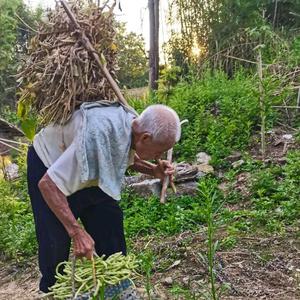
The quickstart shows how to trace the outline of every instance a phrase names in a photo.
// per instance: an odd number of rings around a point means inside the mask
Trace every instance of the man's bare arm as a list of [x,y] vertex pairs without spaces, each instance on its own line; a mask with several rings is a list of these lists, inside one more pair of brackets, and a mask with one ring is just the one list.
[[152,176],[154,176],[154,169],[156,166],[156,165],[146,161],[142,160],[136,155],[135,155],[134,159],[134,163],[130,168],[138,172]]
[[145,161],[141,159],[136,155],[135,154],[134,163],[130,168],[141,173],[156,177],[162,180],[163,180],[165,176],[169,175],[172,182],[173,178],[173,175],[175,171],[173,166],[167,161],[163,160],[159,160],[159,164],[153,164],[147,161]]
[[94,241],[90,236],[80,225],[77,221],[72,212],[70,208],[66,197],[59,189],[49,176],[47,173],[46,173],[39,182],[38,186],[48,206],[53,212],[63,225],[69,235],[73,239],[74,247],[74,254],[80,257],[84,256],[88,258],[92,257],[94,249]]

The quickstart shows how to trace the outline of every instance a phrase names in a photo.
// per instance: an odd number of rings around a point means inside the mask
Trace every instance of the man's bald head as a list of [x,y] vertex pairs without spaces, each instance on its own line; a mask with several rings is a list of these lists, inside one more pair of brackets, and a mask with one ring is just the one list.
[[153,142],[159,143],[163,143],[167,141],[171,141],[176,142],[180,139],[181,131],[180,119],[175,111],[167,106],[159,104],[157,105],[152,105],[146,108],[136,120],[138,127],[139,132],[145,132],[149,133],[152,137]]

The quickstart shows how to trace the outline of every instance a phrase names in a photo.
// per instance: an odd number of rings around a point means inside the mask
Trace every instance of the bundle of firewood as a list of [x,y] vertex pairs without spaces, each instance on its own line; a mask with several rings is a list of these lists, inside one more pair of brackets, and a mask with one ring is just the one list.
[[37,34],[32,38],[29,44],[29,57],[18,76],[20,84],[20,94],[19,105],[26,108],[30,107],[40,115],[44,124],[53,123],[62,124],[69,120],[73,112],[81,103],[95,101],[103,99],[110,100],[116,100],[116,96],[110,84],[96,62],[91,51],[87,50],[82,40],[82,33],[84,33],[99,56],[101,62],[114,79],[117,68],[117,48],[115,42],[116,32],[113,13],[114,5],[108,7],[107,3],[100,7],[88,1],[78,0],[68,4],[81,29],[76,28],[64,9],[58,2],[55,9],[49,12],[47,17],[39,26]]

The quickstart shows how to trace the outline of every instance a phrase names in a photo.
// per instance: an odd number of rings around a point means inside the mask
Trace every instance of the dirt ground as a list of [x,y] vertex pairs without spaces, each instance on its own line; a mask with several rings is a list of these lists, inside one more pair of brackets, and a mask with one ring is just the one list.
[[[300,299],[300,240],[299,233],[290,231],[285,237],[259,237],[255,236],[247,237],[240,237],[235,247],[226,251],[219,251],[216,258],[216,275],[218,284],[225,284],[229,286],[227,291],[220,299]],[[169,291],[171,285],[178,284],[182,287],[191,291],[196,295],[194,299],[203,299],[199,295],[205,292],[207,288],[207,264],[198,253],[204,254],[206,248],[205,243],[205,236],[201,233],[196,233],[186,232],[176,237],[159,242],[153,240],[148,246],[156,253],[158,258],[156,262],[157,269],[152,280],[156,291],[157,299],[187,299],[183,297],[172,296]],[[159,271],[160,265],[165,265],[169,264],[166,271]],[[140,247],[144,247],[142,242]]]
[[[225,284],[229,287],[221,299],[281,299],[300,299],[300,234],[294,230],[286,233],[285,237],[261,237],[255,236],[239,237],[238,242],[233,249],[218,252],[216,259],[217,284]],[[137,241],[134,245],[135,251],[151,249],[155,255],[154,273],[151,279],[153,290],[153,299],[188,299],[184,296],[175,295],[170,292],[171,286],[178,285],[191,291],[196,295],[194,299],[201,299],[200,294],[204,292],[207,287],[207,264],[198,253],[204,253],[205,247],[205,235],[200,232],[194,233],[187,231],[176,236],[160,239],[149,238]],[[0,300],[35,299],[40,299],[37,288],[39,275],[34,259],[21,267],[16,264],[2,263],[0,267]],[[145,283],[139,282],[136,286],[141,286]],[[223,233],[219,232],[220,238]]]
[[38,269],[36,265],[36,258],[34,258],[25,264],[23,263],[0,262],[0,300],[20,300],[39,299],[40,297],[38,290],[38,280],[39,274]]

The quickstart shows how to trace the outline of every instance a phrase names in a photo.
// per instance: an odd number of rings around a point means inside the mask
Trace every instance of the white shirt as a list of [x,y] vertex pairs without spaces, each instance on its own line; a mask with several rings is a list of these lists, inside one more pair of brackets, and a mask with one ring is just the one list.
[[[75,138],[81,127],[83,118],[82,112],[78,109],[73,115],[69,122],[63,126],[57,125],[49,125],[40,131],[35,137],[33,142],[33,146],[37,154],[47,168],[48,168],[47,173],[51,179],[63,193],[66,197],[81,189],[92,186],[98,186],[98,180],[92,180],[82,183],[80,179],[80,173],[78,161],[76,157],[76,147]],[[135,152],[131,149],[129,156],[128,166],[132,165],[134,161],[134,156]]]

